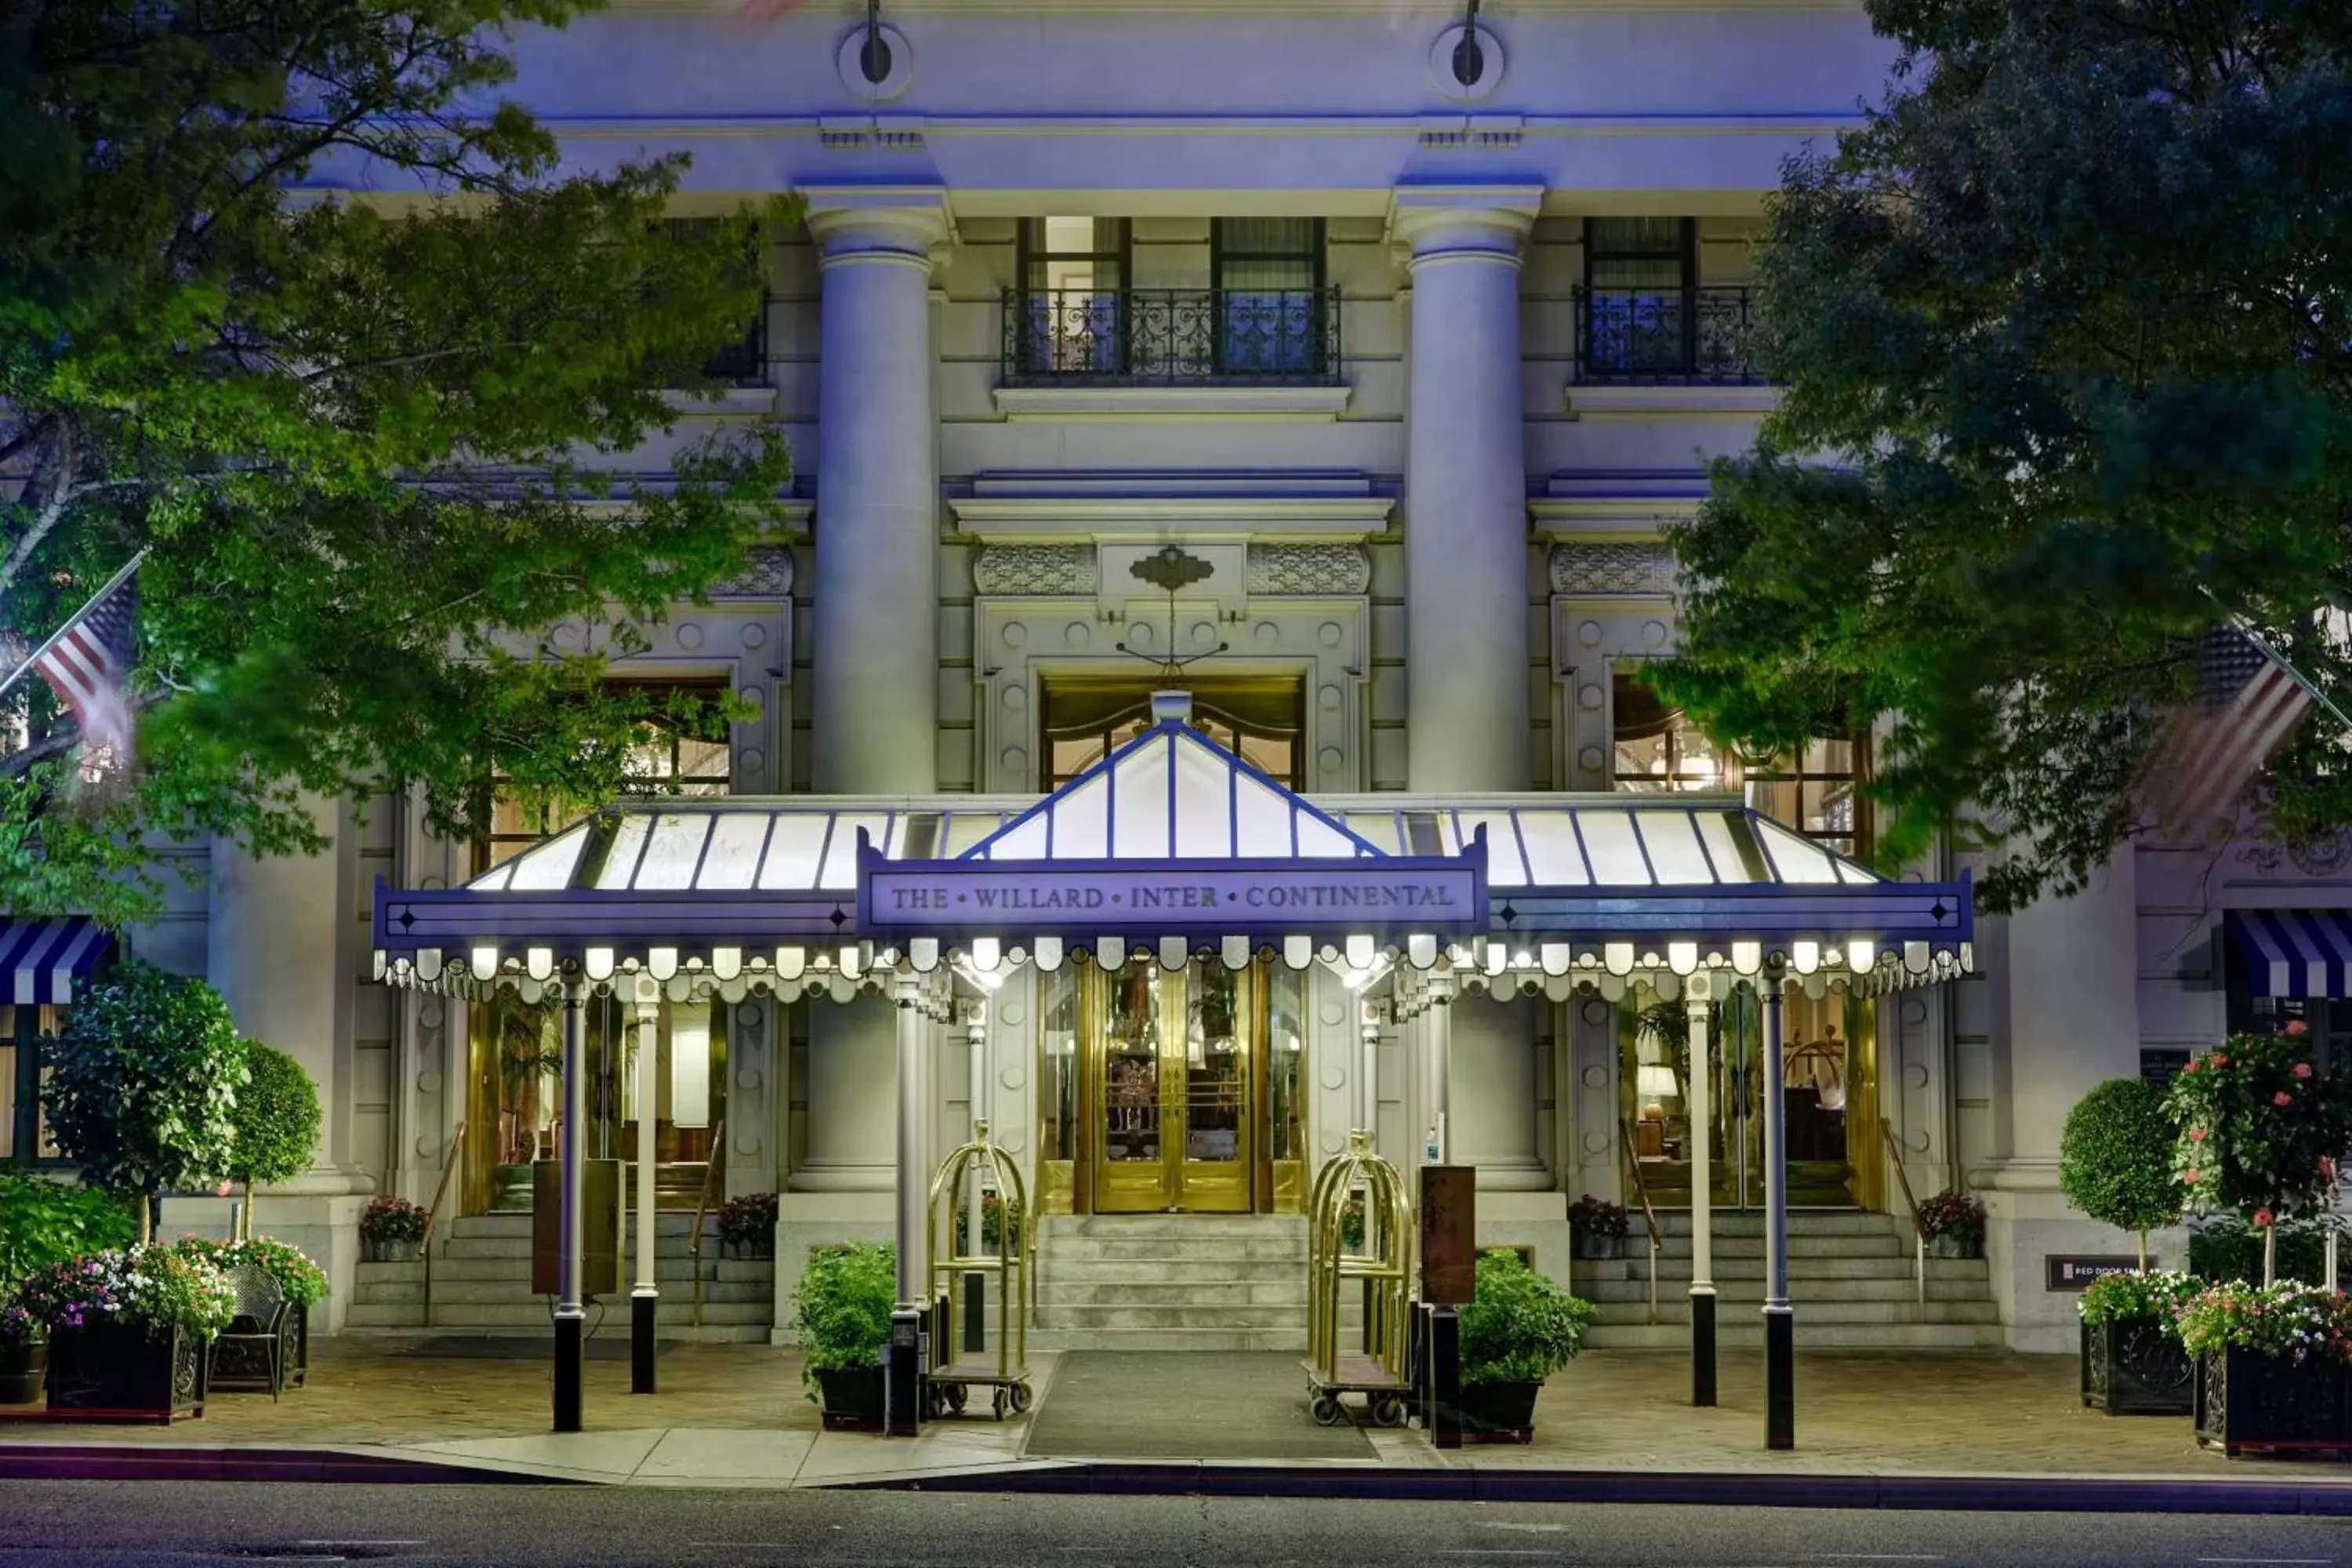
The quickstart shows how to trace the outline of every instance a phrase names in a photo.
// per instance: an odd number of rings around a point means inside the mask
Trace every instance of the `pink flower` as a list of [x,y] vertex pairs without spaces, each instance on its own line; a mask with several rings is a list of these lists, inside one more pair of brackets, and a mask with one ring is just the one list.
[[2201,1173],[2199,1169],[2191,1168],[2185,1172],[2183,1179],[2186,1184],[2197,1184],[2200,1180]]
[[2207,1136],[2205,1129],[2193,1127],[2188,1130],[2186,1135],[2191,1142],[2201,1142]]
[[2221,1051],[2217,1050],[2210,1057],[2210,1065],[2215,1068],[2220,1068],[2227,1065],[2228,1059]]
[[2253,1226],[2257,1228],[2269,1228],[2273,1223],[2273,1217],[2269,1208],[2256,1208],[2252,1217]]
[[2313,1069],[2310,1064],[2306,1062],[2300,1062],[2294,1065],[2293,1075],[2298,1079],[2309,1079],[2313,1075]]
[[2308,1024],[2300,1018],[2289,1020],[2284,1026],[2282,1033],[2290,1037],[2301,1036],[2308,1032]]
[[2284,1089],[2273,1094],[2273,1103],[2276,1107],[2284,1108],[2292,1104],[2292,1096]]
[[2316,1170],[2326,1178],[2333,1180],[2336,1174],[2336,1163],[2332,1158],[2327,1156],[2320,1156],[2316,1163]]

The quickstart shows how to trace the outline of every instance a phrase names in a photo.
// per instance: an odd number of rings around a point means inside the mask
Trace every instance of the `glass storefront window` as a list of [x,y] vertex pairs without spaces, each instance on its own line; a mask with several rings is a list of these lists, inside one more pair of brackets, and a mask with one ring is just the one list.
[[40,1088],[51,1072],[42,1058],[41,1039],[54,1036],[62,1026],[62,1008],[51,1005],[26,1006],[0,1005],[0,1162],[26,1163],[61,1160],[61,1152],[49,1136],[39,1100]]
[[1268,1003],[1266,1051],[1270,1149],[1267,1157],[1276,1162],[1307,1160],[1305,1085],[1304,1081],[1307,975],[1280,963],[1265,966]]
[[[652,710],[624,760],[623,773],[631,793],[712,797],[729,795],[731,782],[731,745],[723,722],[705,709],[702,731],[677,720],[672,709],[716,702],[724,689],[714,685],[670,685],[629,688],[646,696]],[[566,807],[526,800],[501,777],[494,778],[491,830],[477,846],[476,870],[478,875],[591,815],[603,802]]]
[[[1304,789],[1303,683],[1293,679],[1194,681],[1193,728],[1261,772],[1291,789]],[[1044,791],[1055,790],[1152,726],[1150,695],[1162,682],[1148,679],[1048,680],[1045,691]]]
[[1080,1105],[1078,1040],[1079,1037],[1079,980],[1076,966],[1066,963],[1059,970],[1039,974],[1040,994],[1041,1045],[1043,1058],[1040,1159],[1051,1162],[1075,1162],[1077,1157]]

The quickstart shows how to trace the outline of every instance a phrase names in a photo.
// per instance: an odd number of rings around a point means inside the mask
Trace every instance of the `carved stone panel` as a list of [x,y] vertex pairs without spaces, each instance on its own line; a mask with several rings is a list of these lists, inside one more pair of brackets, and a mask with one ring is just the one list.
[[1671,595],[1676,589],[1676,572],[1671,549],[1662,542],[1589,542],[1558,544],[1550,553],[1549,571],[1552,591],[1561,594],[1620,594]]
[[752,546],[747,552],[746,572],[713,588],[712,595],[718,598],[789,598],[794,580],[793,560],[789,547],[778,544]]
[[992,544],[978,551],[973,561],[975,589],[982,595],[1069,595],[1095,594],[1099,578],[1096,549],[1090,544]]
[[1320,543],[1303,545],[1252,544],[1247,548],[1246,591],[1253,595],[1353,596],[1367,593],[1371,580],[1372,566],[1369,551],[1356,543]]

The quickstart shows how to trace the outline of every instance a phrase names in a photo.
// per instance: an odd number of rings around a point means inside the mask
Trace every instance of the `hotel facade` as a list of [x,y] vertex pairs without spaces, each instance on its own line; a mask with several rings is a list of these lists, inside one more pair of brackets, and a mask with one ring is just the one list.
[[[907,1183],[987,1122],[1040,1210],[1043,1343],[1279,1347],[1304,1341],[1304,1311],[1279,1290],[1134,1293],[1104,1268],[1128,1224],[1150,1268],[1201,1257],[1304,1262],[1303,1192],[1358,1127],[1400,1166],[1441,1154],[1476,1167],[1479,1231],[1604,1302],[1601,1344],[1684,1342],[1694,1182],[1706,1184],[1725,1342],[1753,1335],[1767,1282],[1747,1248],[1769,1185],[1764,1121],[1780,1117],[1798,1344],[2072,1349],[2074,1295],[2049,1288],[2047,1259],[2130,1250],[2056,1193],[2060,1124],[2096,1082],[2164,1070],[2234,1024],[2294,1011],[2342,1048],[2347,858],[2252,842],[2123,849],[2083,895],[1967,925],[1964,857],[1871,877],[1870,731],[1821,736],[1794,755],[1738,758],[1713,745],[1637,680],[1678,636],[1671,528],[1698,506],[1709,458],[1743,449],[1777,395],[1747,357],[1752,250],[1781,159],[1852,124],[1892,63],[1858,6],[1829,0],[1503,0],[1477,8],[1361,0],[889,0],[879,12],[819,0],[756,24],[720,6],[625,1],[562,32],[519,36],[515,88],[581,168],[686,152],[681,222],[789,194],[800,215],[765,238],[766,302],[677,431],[773,420],[796,452],[794,519],[707,605],[677,605],[614,679],[735,692],[755,715],[717,733],[662,735],[644,763],[673,790],[578,824],[507,813],[481,842],[437,840],[401,799],[320,802],[328,855],[258,861],[216,843],[166,915],[121,945],[221,987],[243,1028],[303,1060],[329,1111],[318,1170],[263,1197],[259,1222],[331,1264],[335,1326],[502,1325],[492,1279],[435,1301],[358,1256],[357,1215],[376,1193],[434,1205],[440,1236],[494,1237],[557,1142],[564,976],[583,981],[587,1158],[629,1159],[652,1121],[664,1209],[777,1194],[779,1257],[705,1328],[787,1338],[793,1282],[811,1244],[901,1235]],[[734,910],[716,936],[465,927],[451,910],[580,893]],[[60,959],[32,932],[12,1009],[10,1153],[30,1152],[33,1042],[105,944]],[[1987,1260],[1916,1262],[1908,1203],[1954,1186],[1989,1206]],[[1567,1207],[1587,1194],[1633,1206],[1630,1258],[1576,1261]],[[1746,926],[1725,910],[1831,891],[1871,905],[1850,927]],[[1068,879],[889,879],[892,863],[1069,868]],[[1447,868],[1475,862],[1475,912],[1439,909]],[[658,484],[667,441],[611,460]],[[990,921],[929,905],[991,886]],[[1773,1051],[1758,974],[1786,982]],[[437,948],[399,924],[456,920]]]

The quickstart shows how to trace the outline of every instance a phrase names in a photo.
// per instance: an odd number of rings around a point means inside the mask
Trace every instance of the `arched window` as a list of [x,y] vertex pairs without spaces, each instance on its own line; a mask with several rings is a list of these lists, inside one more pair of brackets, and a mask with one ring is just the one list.
[[[1303,683],[1294,678],[1207,679],[1192,683],[1193,728],[1287,788],[1304,790]],[[1163,682],[1149,678],[1047,679],[1044,694],[1045,738],[1040,788],[1050,793],[1151,726],[1150,696]]]

